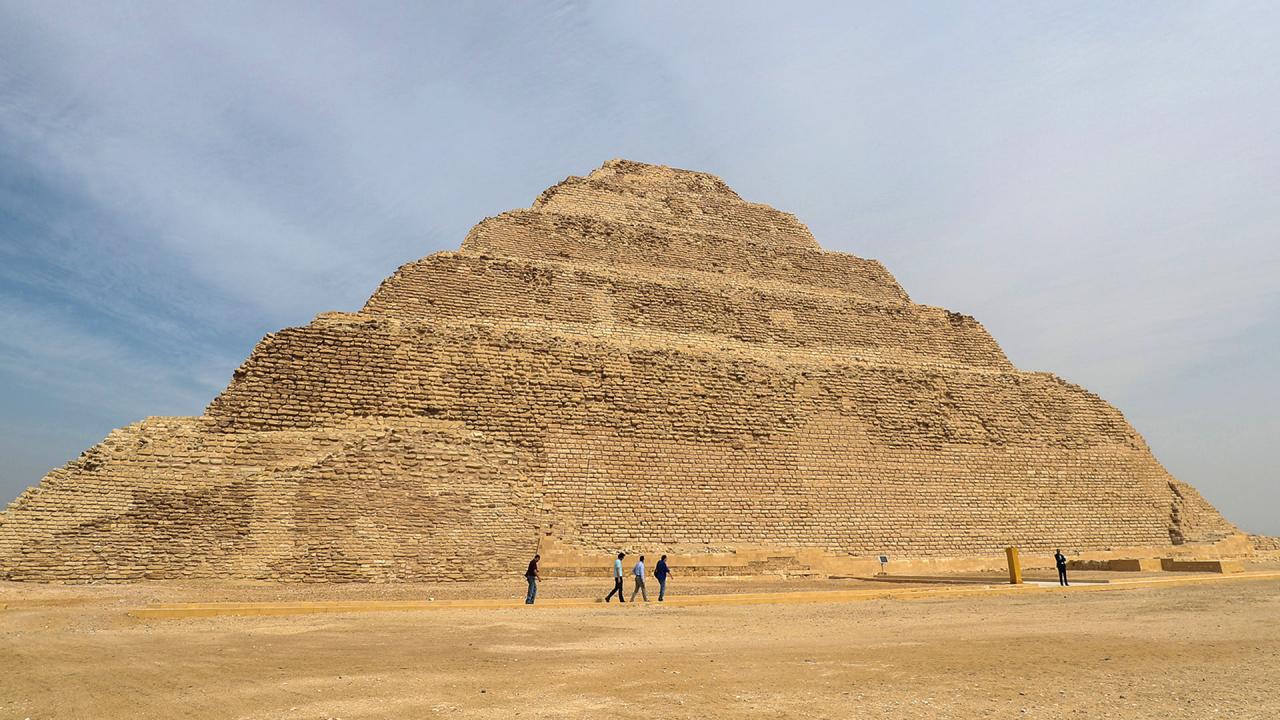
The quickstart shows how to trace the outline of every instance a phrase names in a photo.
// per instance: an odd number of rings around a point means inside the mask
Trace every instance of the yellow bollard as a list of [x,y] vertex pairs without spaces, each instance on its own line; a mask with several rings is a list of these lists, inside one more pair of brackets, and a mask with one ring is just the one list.
[[1022,584],[1022,576],[1019,558],[1019,552],[1017,548],[1013,547],[1007,547],[1006,552],[1009,575],[1009,580],[1011,584]]

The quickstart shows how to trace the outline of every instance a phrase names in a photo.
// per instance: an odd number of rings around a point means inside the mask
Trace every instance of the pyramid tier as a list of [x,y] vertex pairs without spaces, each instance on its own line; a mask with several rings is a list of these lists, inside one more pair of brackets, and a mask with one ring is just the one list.
[[857,297],[775,286],[761,287],[720,276],[640,273],[611,270],[603,267],[485,257],[454,253],[440,253],[402,267],[379,287],[361,313],[393,316],[415,321],[436,318],[532,320],[602,326],[626,332],[657,331],[695,335],[710,343],[721,339],[819,349],[901,364],[959,365],[1013,370],[1002,351],[983,327],[972,318],[936,308],[907,304],[874,304]]
[[777,247],[818,249],[818,244],[808,229],[792,215],[764,205],[745,202],[721,180],[714,175],[614,159],[585,177],[571,177],[543,192],[534,203],[534,209],[557,214],[583,216],[627,224],[636,223],[688,231],[765,241]]
[[361,414],[406,419],[424,415],[463,423],[530,451],[529,475],[538,479],[556,538],[594,551],[652,543],[704,552],[737,544],[815,547],[856,554],[889,551],[916,556],[991,553],[1011,543],[1035,551],[1059,542],[1082,546],[1168,544],[1172,537],[1210,541],[1232,531],[1202,500],[1168,476],[1116,410],[1088,392],[1043,374],[940,371],[911,367],[810,362],[804,354],[761,355],[750,346],[713,351],[669,337],[626,345],[615,338],[520,325],[407,323],[346,316],[279,334],[258,351],[208,413],[222,427],[296,427],[348,422]]
[[934,447],[941,445],[1088,447],[1099,445],[1145,446],[1118,411],[1091,393],[1049,375],[856,362],[826,353],[764,346],[723,339],[712,345],[687,336],[625,326],[595,329],[574,324],[427,319],[413,322],[376,316],[332,314],[301,328],[290,328],[265,338],[206,413],[225,428],[307,428],[362,417],[427,417],[465,421],[470,428],[519,436],[535,443],[539,435],[561,425],[624,428],[629,432],[723,440],[766,437],[793,431],[815,415],[833,413],[842,418],[844,432],[866,436],[883,445]]
[[417,419],[362,421],[306,430],[225,432],[202,418],[155,418],[121,429],[18,499],[0,519],[0,569],[6,579],[72,581],[227,577],[306,581],[372,581],[509,577],[538,537],[554,536],[559,543],[604,556],[618,548],[654,547],[694,556],[739,547],[814,548],[855,556],[940,557],[989,554],[1009,545],[1045,552],[1055,547],[1145,546],[1217,540],[1233,530],[1192,488],[1172,480],[1143,450],[1113,446],[1086,449],[945,447],[931,450],[878,446],[838,432],[839,419],[816,417],[795,433],[761,442],[713,443],[644,436],[616,429],[560,428],[545,435],[540,451],[529,453],[450,423]]
[[843,418],[819,414],[794,431],[758,442],[728,443],[697,442],[611,431],[558,430],[547,438],[541,475],[554,537],[604,558],[612,548],[663,547],[697,554],[738,547],[812,547],[863,557],[970,557],[995,554],[1009,546],[1050,554],[1057,547],[1082,548],[1160,547],[1174,542],[1214,542],[1234,531],[1197,495],[1175,495],[1177,484],[1145,451],[1117,444],[1087,448],[942,446],[928,449],[884,445],[849,432]]
[[852,295],[880,304],[909,303],[909,298],[889,272],[878,261],[802,246],[782,245],[752,236],[740,237],[639,224],[618,223],[589,216],[575,216],[520,209],[487,219],[473,228],[462,245],[463,253],[539,261],[550,261],[628,269],[667,276],[718,274],[737,278],[745,283],[776,288],[797,286]]

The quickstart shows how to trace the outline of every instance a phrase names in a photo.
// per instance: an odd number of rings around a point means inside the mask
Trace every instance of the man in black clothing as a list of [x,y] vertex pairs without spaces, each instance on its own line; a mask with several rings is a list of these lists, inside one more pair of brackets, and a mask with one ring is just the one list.
[[528,565],[525,576],[528,584],[528,589],[525,604],[534,604],[537,590],[537,581],[539,577],[538,563],[540,559],[540,555],[536,554]]
[[667,555],[662,555],[654,570],[654,577],[659,581],[659,594],[658,601],[661,602],[664,600],[666,581],[670,573],[667,563]]
[[1057,549],[1054,557],[1056,564],[1059,577],[1060,586],[1068,586],[1069,584],[1067,577],[1067,558],[1062,554],[1060,549]]

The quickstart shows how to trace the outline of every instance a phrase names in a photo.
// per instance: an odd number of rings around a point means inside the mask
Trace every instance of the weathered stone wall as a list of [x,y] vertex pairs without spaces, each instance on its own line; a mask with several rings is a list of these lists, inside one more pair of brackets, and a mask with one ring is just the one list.
[[713,347],[680,336],[613,328],[596,332],[552,324],[481,321],[415,322],[350,315],[326,317],[309,326],[282,331],[263,341],[205,413],[223,428],[265,429],[310,427],[357,417],[411,418],[423,416],[459,420],[484,431],[532,437],[554,423],[644,429],[662,437],[724,439],[792,432],[815,413],[839,412],[849,431],[867,434],[886,444],[930,449],[950,444],[1088,447],[1105,443],[1144,447],[1118,411],[1090,393],[1047,374],[985,371],[955,371],[927,366],[851,362],[825,354],[784,349],[763,353],[754,345],[723,340]]
[[1091,393],[1048,374],[1019,372],[977,320],[913,303],[879,262],[823,251],[794,216],[743,201],[713,176],[614,160],[585,178],[571,178],[544,193],[531,208],[485,220],[470,233],[460,253],[442,253],[406,265],[382,284],[359,313],[332,313],[265,337],[201,418],[154,419],[123,429],[29,491],[0,516],[0,577],[47,580],[234,577],[337,581],[511,576],[540,542],[560,553],[607,553],[622,546],[701,555],[773,548],[859,557],[955,558],[996,552],[1007,544],[1042,552],[1061,546],[1084,550],[1218,541],[1236,531],[1193,489],[1169,476],[1117,410]]
[[[1114,446],[1075,451],[1046,449],[953,447],[929,453],[885,446],[839,432],[839,423],[817,420],[790,437],[734,447],[613,434],[584,439],[571,431],[554,435],[546,452],[546,502],[554,508],[556,537],[606,555],[608,549],[658,547],[685,554],[703,554],[741,546],[810,547],[865,556],[886,552],[897,557],[960,557],[992,553],[1007,545],[1049,552],[1055,547],[1097,548],[1099,536],[1118,546],[1169,545],[1169,507],[1152,499],[1167,494],[1167,475],[1141,451]],[[1078,476],[1080,462],[1095,468],[1086,479]],[[1030,479],[1026,467],[1039,468]],[[1029,479],[1040,487],[1028,490]]]
[[71,581],[229,577],[308,581],[358,581],[398,579],[456,579],[505,576],[524,559],[538,526],[537,486],[521,473],[518,451],[453,424],[429,421],[351,423],[308,432],[216,432],[204,418],[153,418],[119,430],[18,498],[0,518],[0,569],[6,579]]
[[509,212],[484,221],[471,230],[462,246],[463,253],[629,269],[665,277],[700,279],[730,278],[755,287],[786,291],[796,287],[833,292],[874,302],[904,304],[910,299],[881,263],[846,254],[788,245],[775,246],[764,241],[691,232],[674,228],[611,222],[587,215],[571,216],[525,210]]
[[657,331],[683,334],[713,342],[720,336],[750,343],[800,347],[827,346],[828,353],[892,358],[901,364],[936,364],[1009,370],[1014,369],[986,330],[972,318],[937,308],[901,303],[877,304],[852,296],[817,293],[797,288],[766,289],[704,277],[664,279],[661,275],[607,272],[578,265],[476,257],[453,253],[440,253],[402,267],[375,292],[361,314],[395,316],[413,321],[447,318],[526,320],[612,326],[627,332]]
[[[208,409],[210,418],[235,428],[298,428],[359,416],[444,418],[505,437],[542,457],[540,473],[559,535],[596,549],[640,544],[654,533],[682,551],[709,550],[743,542],[918,555],[989,552],[1012,542],[1032,550],[1059,544],[1151,545],[1169,543],[1175,505],[1169,477],[1117,411],[1088,392],[1043,374],[946,371],[909,366],[844,364],[810,355],[757,354],[751,345],[716,350],[647,336],[653,346],[619,346],[618,338],[568,334],[553,326],[432,325],[331,318],[314,326],[279,334],[243,367],[239,380]],[[379,382],[344,382],[365,368],[379,368]],[[1196,538],[1224,530],[1211,521]]]

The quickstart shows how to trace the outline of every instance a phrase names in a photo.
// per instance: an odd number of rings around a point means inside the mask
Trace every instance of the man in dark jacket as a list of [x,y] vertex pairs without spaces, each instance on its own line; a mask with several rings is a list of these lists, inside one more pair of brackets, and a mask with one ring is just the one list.
[[662,555],[654,570],[654,577],[659,581],[659,592],[658,601],[662,602],[664,599],[666,582],[670,572],[667,562],[667,555]]
[[1056,564],[1059,577],[1060,586],[1068,586],[1069,583],[1067,579],[1067,558],[1062,554],[1060,549],[1057,549],[1054,557]]
[[528,584],[528,589],[525,604],[534,604],[537,590],[537,582],[540,577],[538,567],[538,563],[540,559],[540,555],[536,554],[528,565],[525,576]]

